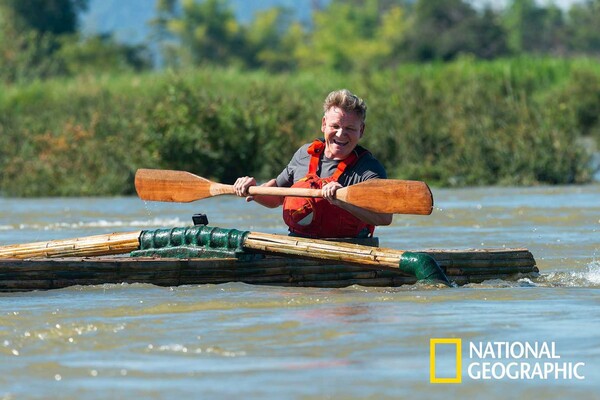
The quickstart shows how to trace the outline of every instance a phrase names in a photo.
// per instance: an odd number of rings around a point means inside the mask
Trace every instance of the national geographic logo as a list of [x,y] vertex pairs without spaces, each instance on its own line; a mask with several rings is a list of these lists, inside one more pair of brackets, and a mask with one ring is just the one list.
[[[430,338],[430,383],[462,383],[462,340],[459,338]],[[453,376],[438,377],[436,370],[436,350],[439,344],[442,347],[455,347],[455,351],[450,353],[455,355]]]
[[585,380],[584,370],[585,362],[564,361],[557,351],[555,342],[522,342],[518,341],[510,342],[502,341],[484,342],[467,342],[468,357],[463,360],[462,341],[460,338],[430,338],[430,383],[463,383],[463,361],[465,365],[468,378],[472,380]]

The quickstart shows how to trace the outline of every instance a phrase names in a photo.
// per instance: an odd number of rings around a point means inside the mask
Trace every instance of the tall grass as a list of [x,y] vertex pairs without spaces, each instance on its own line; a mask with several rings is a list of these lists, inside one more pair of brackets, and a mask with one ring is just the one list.
[[261,72],[211,69],[112,76],[81,76],[73,79],[39,82],[5,88],[0,94],[0,192],[5,195],[24,196],[132,194],[134,171],[141,167],[184,169],[222,182],[232,182],[237,176],[253,175],[262,180],[278,174],[299,145],[320,135],[321,103],[328,92],[344,86],[365,98],[369,107],[364,144],[382,161],[391,177],[423,180],[440,186],[557,184],[587,182],[591,176],[588,152],[578,144],[581,137],[593,137],[600,143],[600,65],[589,59],[568,60],[523,58],[486,62],[462,59],[450,64],[412,65],[366,75],[344,75],[331,72],[274,75]]

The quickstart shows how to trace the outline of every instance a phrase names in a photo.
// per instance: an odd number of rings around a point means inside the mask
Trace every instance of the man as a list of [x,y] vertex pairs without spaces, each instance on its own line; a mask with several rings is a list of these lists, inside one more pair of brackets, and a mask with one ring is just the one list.
[[234,186],[237,196],[247,196],[247,201],[255,200],[261,205],[273,208],[283,204],[284,208],[284,220],[290,229],[292,235],[318,238],[329,237],[371,237],[376,225],[389,225],[392,221],[392,214],[379,213],[363,209],[337,200],[334,195],[339,188],[376,178],[387,178],[385,169],[367,150],[358,145],[364,133],[367,106],[364,101],[347,90],[343,89],[329,93],[324,103],[324,112],[321,129],[325,138],[302,146],[294,155],[288,165],[276,179],[272,179],[262,185],[270,187],[292,187],[318,188],[322,190],[323,198],[301,198],[274,196],[248,196],[248,187],[257,185],[254,177],[241,177],[236,180]]

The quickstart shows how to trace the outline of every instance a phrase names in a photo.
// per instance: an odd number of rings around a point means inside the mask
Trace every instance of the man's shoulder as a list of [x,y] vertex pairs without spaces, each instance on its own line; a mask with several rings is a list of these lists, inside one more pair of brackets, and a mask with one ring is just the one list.
[[302,152],[308,155],[308,149],[312,143],[305,143],[298,148],[297,153],[301,153]]
[[310,143],[306,143],[299,147],[294,154],[292,158],[292,160],[301,160],[306,159],[310,157],[310,155],[308,152],[308,147],[312,144]]
[[365,149],[365,150],[358,160],[353,169],[354,169],[357,174],[362,175],[366,174],[370,178],[374,177],[383,178],[387,178],[387,174],[385,168],[381,162],[371,153]]

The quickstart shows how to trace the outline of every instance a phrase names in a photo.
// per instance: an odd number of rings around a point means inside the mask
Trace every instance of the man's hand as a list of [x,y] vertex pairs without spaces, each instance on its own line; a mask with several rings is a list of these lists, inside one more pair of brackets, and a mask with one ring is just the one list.
[[241,177],[237,179],[233,186],[235,191],[236,196],[245,197],[247,202],[254,200],[254,197],[248,195],[248,191],[249,187],[258,185],[254,177],[244,176],[246,177]]
[[[253,196],[248,193],[249,188],[258,185],[254,177],[245,176],[237,179],[233,186],[236,196],[245,197],[247,202],[255,201],[260,204],[266,207],[273,208],[280,206],[283,202],[284,196],[264,195],[259,195]],[[276,179],[272,179],[260,185],[264,187],[277,187]]]
[[336,199],[335,198],[335,194],[338,189],[342,188],[342,185],[339,183],[334,181],[328,183],[322,187],[322,194],[324,199],[328,200],[331,204],[338,205],[339,205],[340,202]]

